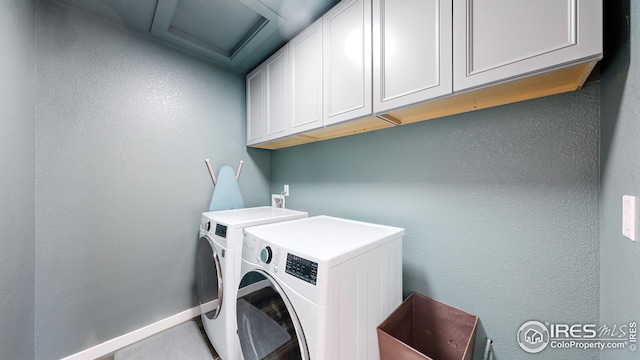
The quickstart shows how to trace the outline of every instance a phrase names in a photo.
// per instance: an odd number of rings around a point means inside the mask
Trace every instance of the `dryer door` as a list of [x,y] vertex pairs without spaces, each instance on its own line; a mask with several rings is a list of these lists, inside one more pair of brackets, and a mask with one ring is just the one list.
[[240,282],[237,301],[237,322],[239,339],[244,360],[281,359],[291,359],[308,360],[309,356],[307,347],[299,321],[289,300],[275,280],[268,274],[261,270],[255,270],[247,273]]
[[222,306],[223,296],[222,285],[223,287],[220,259],[213,243],[207,236],[199,237],[197,248],[196,259],[196,284],[201,310],[209,319],[215,319],[219,314]]

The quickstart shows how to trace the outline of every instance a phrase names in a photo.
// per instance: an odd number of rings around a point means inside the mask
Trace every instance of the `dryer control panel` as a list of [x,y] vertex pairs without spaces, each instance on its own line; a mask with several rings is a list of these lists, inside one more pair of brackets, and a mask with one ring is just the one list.
[[227,226],[222,224],[217,223],[216,226],[215,231],[215,235],[225,238],[227,237]]
[[285,272],[295,277],[312,284],[312,285],[316,285],[318,268],[318,263],[309,260],[292,254],[291,253],[287,253],[286,265]]

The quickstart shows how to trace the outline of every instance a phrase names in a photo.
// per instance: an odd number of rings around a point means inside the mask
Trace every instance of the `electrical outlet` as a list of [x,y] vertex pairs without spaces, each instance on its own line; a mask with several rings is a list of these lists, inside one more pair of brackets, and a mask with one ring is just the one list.
[[284,188],[282,195],[287,196],[289,196],[289,186],[290,185],[286,184],[285,183]]
[[280,194],[272,194],[272,207],[281,208],[285,209],[285,196]]

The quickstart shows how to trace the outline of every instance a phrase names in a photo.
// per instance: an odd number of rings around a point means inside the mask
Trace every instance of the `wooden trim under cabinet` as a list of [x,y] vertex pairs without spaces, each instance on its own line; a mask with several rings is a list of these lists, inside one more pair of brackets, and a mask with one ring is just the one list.
[[535,76],[501,84],[436,100],[389,112],[381,116],[402,125],[482,109],[552,95],[578,90],[581,88],[597,62],[597,60],[587,63]]
[[251,145],[251,147],[273,150],[293,146],[351,135],[372,131],[395,126],[395,125],[376,117],[368,117],[355,120],[347,121],[341,123],[299,134],[255,145]]
[[592,61],[586,63],[538,75],[459,94],[455,94],[439,99],[414,105],[374,116],[344,122],[323,128],[270,141],[249,146],[259,148],[273,150],[318,141],[331,139],[355,134],[447,116],[552,95],[578,90],[581,88],[598,61]]

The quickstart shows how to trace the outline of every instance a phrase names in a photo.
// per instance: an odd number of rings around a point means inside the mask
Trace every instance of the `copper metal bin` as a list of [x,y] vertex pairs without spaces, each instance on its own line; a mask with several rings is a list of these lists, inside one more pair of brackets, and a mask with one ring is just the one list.
[[387,317],[377,328],[381,360],[416,360],[420,359],[441,360],[472,360],[476,329],[478,317],[414,292]]

